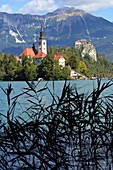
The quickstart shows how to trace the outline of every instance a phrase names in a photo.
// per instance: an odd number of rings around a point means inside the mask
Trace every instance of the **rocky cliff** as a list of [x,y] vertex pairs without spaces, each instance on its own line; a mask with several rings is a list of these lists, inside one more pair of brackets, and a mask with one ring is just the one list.
[[93,44],[86,44],[88,45],[84,45],[82,53],[81,54],[83,58],[86,54],[89,54],[90,57],[96,61],[97,61],[97,53],[95,47],[94,48]]

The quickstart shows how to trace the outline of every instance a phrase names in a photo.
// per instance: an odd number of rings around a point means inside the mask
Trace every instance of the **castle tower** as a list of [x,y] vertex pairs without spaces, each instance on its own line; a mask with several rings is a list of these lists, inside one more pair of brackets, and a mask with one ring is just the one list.
[[44,36],[44,31],[42,26],[41,25],[40,36],[38,42],[38,53],[42,52],[46,54],[47,54],[47,42]]

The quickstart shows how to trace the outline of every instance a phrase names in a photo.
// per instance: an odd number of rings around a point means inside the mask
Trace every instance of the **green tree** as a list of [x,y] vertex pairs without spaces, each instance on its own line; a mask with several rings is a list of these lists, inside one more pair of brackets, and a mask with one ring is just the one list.
[[22,67],[18,67],[20,68],[20,72],[18,69],[19,79],[22,80],[35,80],[37,76],[36,71],[37,67],[33,62],[33,58],[29,58],[25,56],[23,56],[22,59]]
[[79,60],[77,56],[78,55],[73,55],[71,56],[70,56],[69,61],[68,65],[69,64],[71,68],[76,70],[78,67]]
[[86,64],[82,61],[80,61],[78,65],[78,67],[77,71],[83,74],[87,74],[86,73],[88,70]]
[[5,70],[3,62],[3,57],[1,53],[0,58],[0,80],[3,80],[3,78],[5,74]]
[[65,66],[62,70],[62,72],[61,79],[66,80],[70,79],[70,76],[71,70],[69,66]]
[[14,78],[15,76],[15,72],[17,68],[16,64],[16,60],[13,54],[7,55],[9,54],[6,54],[3,59],[3,65],[5,73],[3,79],[4,80],[12,80],[16,79]]
[[58,79],[56,80],[60,79],[61,75],[61,69],[59,65],[57,60],[55,60],[52,54],[47,55],[44,59],[43,59],[41,64],[39,65],[38,70],[38,78],[40,78],[40,77],[45,79],[46,80],[54,80]]
[[39,66],[39,70],[38,77],[41,77],[48,80],[52,78],[53,76],[53,70],[55,66],[54,65],[54,59],[51,55],[47,55],[46,58],[43,59],[41,64]]

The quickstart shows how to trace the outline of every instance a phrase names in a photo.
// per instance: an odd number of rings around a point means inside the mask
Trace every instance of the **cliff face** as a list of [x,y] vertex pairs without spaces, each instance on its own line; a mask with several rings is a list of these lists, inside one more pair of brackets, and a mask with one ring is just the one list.
[[86,54],[89,54],[90,57],[96,61],[97,61],[97,53],[95,47],[91,44],[85,44],[87,45],[83,45],[83,50],[81,54],[83,58]]
[[80,48],[82,50],[81,54],[82,58],[83,56],[84,58],[87,53],[93,60],[97,61],[97,54],[96,49],[93,44],[89,41],[85,40],[87,39],[81,39],[83,40],[79,40],[75,41],[75,48]]
[[81,10],[77,10],[74,8],[62,8],[55,11],[42,16],[36,15],[30,15],[14,14],[0,13],[0,51],[3,52],[7,52],[16,54],[20,54],[23,49],[27,47],[31,47],[34,42],[37,48],[37,43],[39,36],[40,29],[41,25],[44,27],[45,37],[48,41],[48,45],[59,46],[74,46],[74,42],[79,39],[83,39],[84,38],[92,42],[99,53],[105,55],[108,59],[113,60],[110,56],[113,56],[113,23],[110,22],[102,18],[91,15]]

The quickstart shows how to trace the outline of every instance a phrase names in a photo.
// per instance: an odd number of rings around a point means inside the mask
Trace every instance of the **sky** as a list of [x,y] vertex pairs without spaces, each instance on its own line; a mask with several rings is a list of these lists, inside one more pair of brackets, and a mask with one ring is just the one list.
[[37,15],[41,15],[45,14],[49,12],[51,12],[61,7],[66,6],[71,7],[75,7],[76,9],[80,9],[85,11],[95,16],[102,17],[112,22],[113,20],[113,0],[0,0],[0,12],[15,13],[28,14]]

